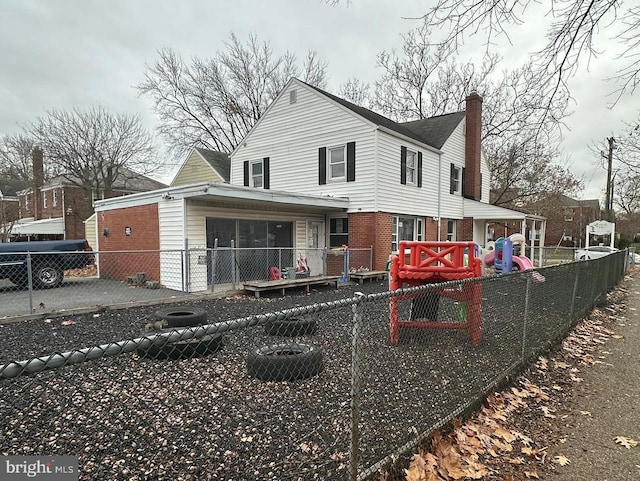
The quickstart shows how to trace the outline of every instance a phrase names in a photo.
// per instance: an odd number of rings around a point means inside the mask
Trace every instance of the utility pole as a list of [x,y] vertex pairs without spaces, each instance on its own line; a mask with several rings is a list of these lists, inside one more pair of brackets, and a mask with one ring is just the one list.
[[614,145],[615,141],[614,137],[610,137],[606,139],[609,145],[607,158],[608,166],[607,175],[606,198],[606,208],[605,215],[607,221],[611,222],[613,221],[612,208],[613,189],[612,188],[612,161]]

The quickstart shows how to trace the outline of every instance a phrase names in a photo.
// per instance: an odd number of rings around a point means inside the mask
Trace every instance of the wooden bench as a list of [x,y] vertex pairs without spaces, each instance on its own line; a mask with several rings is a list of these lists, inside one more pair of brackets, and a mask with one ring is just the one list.
[[368,279],[373,280],[373,279],[378,280],[382,280],[386,279],[388,275],[388,271],[357,271],[349,275],[350,279],[355,281],[357,280],[359,284],[363,284],[364,280]]
[[335,284],[337,289],[340,276],[317,276],[313,277],[290,279],[248,281],[244,283],[244,291],[254,292],[256,298],[259,298],[261,292],[272,290],[281,290],[283,297],[285,294],[285,290],[288,288],[299,287],[306,287],[306,293],[310,293],[310,286],[313,285],[324,284],[322,285]]

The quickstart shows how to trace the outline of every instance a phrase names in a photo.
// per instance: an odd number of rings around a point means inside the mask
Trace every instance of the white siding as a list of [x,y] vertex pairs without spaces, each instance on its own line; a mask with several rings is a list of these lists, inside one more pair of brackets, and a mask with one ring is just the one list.
[[[206,217],[238,219],[249,219],[283,221],[293,221],[293,231],[295,248],[300,249],[306,248],[307,236],[306,228],[307,220],[311,220],[324,222],[324,215],[318,215],[290,212],[264,211],[252,209],[245,209],[226,207],[217,207],[200,201],[192,201],[187,204],[186,231],[190,249],[206,249]],[[191,256],[190,275],[190,292],[202,291],[207,289],[206,280],[206,265],[197,264],[197,251]]]
[[[375,180],[375,126],[369,123],[310,88],[293,81],[262,118],[255,128],[231,157],[231,184],[244,185],[243,162],[270,157],[270,189],[311,194],[350,197],[350,211],[374,211],[373,191]],[[356,182],[330,182],[319,186],[318,148],[340,145],[349,142],[356,142]],[[297,89],[297,103],[289,104],[289,91]]]
[[486,158],[484,153],[480,155],[482,160],[481,163],[482,183],[481,202],[490,203],[490,172]]
[[194,149],[190,155],[186,160],[172,181],[170,185],[171,186],[187,185],[206,181],[215,182],[223,182],[223,180],[218,176],[214,170],[198,152]]
[[462,121],[442,147],[443,155],[442,153],[440,174],[441,184],[441,202],[440,217],[450,219],[461,219],[463,216],[463,201],[462,192],[455,194],[450,194],[450,164],[452,163],[462,169],[465,165],[465,141],[464,128],[465,122]]
[[[383,132],[378,132],[378,151],[379,159],[376,191],[377,195],[377,210],[390,213],[423,216],[437,216],[438,162],[439,155],[416,144],[395,137]],[[413,152],[422,152],[422,187],[401,184],[401,149],[403,145]],[[369,195],[374,196],[373,190]]]
[[182,198],[174,200],[164,200],[158,203],[160,254],[160,283],[169,289],[182,290],[183,286],[182,267],[182,257],[181,250],[184,249],[184,219],[183,214],[184,210]]

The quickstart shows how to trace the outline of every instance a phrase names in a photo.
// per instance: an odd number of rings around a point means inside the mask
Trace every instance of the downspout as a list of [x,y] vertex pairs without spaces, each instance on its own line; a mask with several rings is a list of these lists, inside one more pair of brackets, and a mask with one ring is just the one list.
[[378,171],[379,153],[378,155],[379,139],[379,131],[377,126],[375,130],[375,134],[374,161],[374,174],[375,178],[374,189],[374,212],[378,213],[378,188],[379,182]]
[[442,161],[442,153],[438,153],[438,184],[437,207],[437,241],[440,242],[441,240],[441,195],[442,173],[441,167]]

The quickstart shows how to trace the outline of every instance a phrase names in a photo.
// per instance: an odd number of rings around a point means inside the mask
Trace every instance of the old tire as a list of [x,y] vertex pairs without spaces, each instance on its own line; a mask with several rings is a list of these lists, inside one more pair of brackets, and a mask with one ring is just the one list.
[[317,331],[317,322],[313,319],[294,318],[273,320],[266,323],[264,326],[265,333],[272,336],[285,336],[289,337],[313,334]]
[[168,321],[167,322],[168,327],[180,328],[185,327],[190,327],[205,324],[207,323],[207,314],[203,309],[184,306],[156,311],[155,315],[160,320]]
[[[197,339],[194,338],[172,342],[167,341],[165,338],[159,338],[146,348],[138,347],[135,352],[142,358],[163,360],[168,359],[174,360],[185,359],[200,357],[217,352],[222,346],[222,334],[210,334]],[[172,329],[166,329],[161,331],[162,333],[172,331]]]
[[59,287],[63,283],[64,274],[63,270],[53,265],[46,263],[35,266],[33,270],[33,276],[32,280],[34,288],[40,289],[53,288]]
[[249,376],[265,381],[293,381],[307,378],[319,374],[323,369],[323,354],[321,349],[315,346],[304,344],[277,344],[258,348],[250,352],[247,359],[247,372]]

